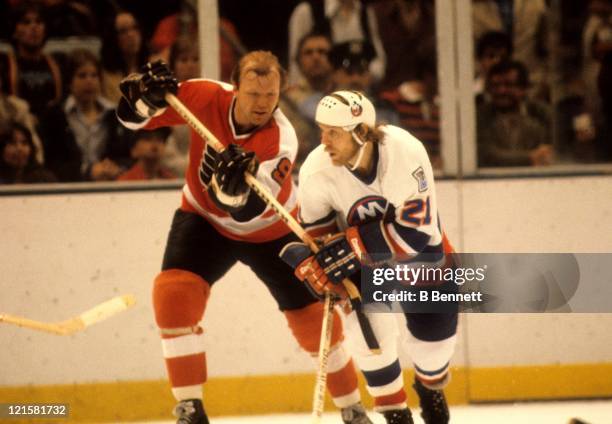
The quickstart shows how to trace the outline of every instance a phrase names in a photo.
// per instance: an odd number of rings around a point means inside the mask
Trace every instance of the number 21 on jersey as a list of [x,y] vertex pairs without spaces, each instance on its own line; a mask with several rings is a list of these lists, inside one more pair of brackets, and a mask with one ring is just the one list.
[[406,201],[403,206],[400,212],[400,220],[402,223],[409,224],[406,226],[416,227],[431,224],[431,219],[430,198],[428,195],[425,199],[419,198]]

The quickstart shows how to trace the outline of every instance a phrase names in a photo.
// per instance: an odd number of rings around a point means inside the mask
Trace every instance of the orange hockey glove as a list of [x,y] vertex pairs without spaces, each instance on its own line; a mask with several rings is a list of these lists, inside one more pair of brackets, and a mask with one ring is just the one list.
[[293,242],[286,245],[282,250],[279,255],[282,260],[293,268],[294,268],[296,277],[301,281],[303,281],[314,296],[323,300],[327,291],[330,291],[334,297],[340,300],[346,299],[348,296],[343,284],[341,282],[333,283],[328,277],[313,254],[306,244],[298,242]]

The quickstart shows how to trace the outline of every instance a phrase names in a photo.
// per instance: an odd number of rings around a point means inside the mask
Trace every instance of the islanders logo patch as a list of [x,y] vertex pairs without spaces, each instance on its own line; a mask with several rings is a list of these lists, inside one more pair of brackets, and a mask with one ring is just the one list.
[[356,201],[351,207],[347,215],[347,223],[351,226],[358,225],[377,220],[381,220],[384,216],[387,209],[387,200],[380,196],[375,196],[373,195],[364,197]]

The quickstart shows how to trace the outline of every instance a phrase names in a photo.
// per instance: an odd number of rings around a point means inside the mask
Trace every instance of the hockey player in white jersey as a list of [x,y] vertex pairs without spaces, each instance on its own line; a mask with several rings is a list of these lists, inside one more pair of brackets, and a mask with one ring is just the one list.
[[[309,154],[300,171],[299,180],[300,220],[312,236],[321,237],[321,250],[314,256],[302,243],[287,244],[280,257],[295,268],[297,276],[322,298],[328,289],[341,298],[347,298],[341,280],[345,278],[356,278],[362,266],[360,259],[369,253],[387,259],[432,254],[443,262],[452,257],[452,250],[442,231],[438,216],[435,186],[431,164],[422,143],[405,130],[391,125],[376,126],[376,113],[371,102],[362,93],[351,91],[338,91],[324,97],[319,103],[316,112],[316,120],[321,130],[321,144]],[[416,378],[413,386],[419,397],[422,416],[426,424],[446,424],[450,417],[443,390],[449,380],[449,363],[456,341],[457,312],[451,311],[447,313],[405,313],[409,338],[403,342],[414,365]],[[397,351],[399,334],[396,317],[389,313],[370,313],[366,311],[382,350],[380,355],[372,354],[366,344],[353,311],[346,316],[346,337],[355,359],[367,382],[367,388],[375,402],[375,410],[382,413],[389,424],[413,424],[411,412],[407,406],[403,379]]]

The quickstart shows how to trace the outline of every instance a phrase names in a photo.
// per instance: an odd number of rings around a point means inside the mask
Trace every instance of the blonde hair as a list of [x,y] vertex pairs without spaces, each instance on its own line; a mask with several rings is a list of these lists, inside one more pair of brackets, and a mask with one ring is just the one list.
[[258,50],[248,53],[242,57],[232,72],[231,79],[232,83],[237,87],[239,87],[241,76],[248,71],[253,71],[259,76],[266,76],[275,71],[275,70],[279,73],[280,79],[280,87],[281,91],[285,88],[287,80],[287,75],[286,71],[279,62],[277,57],[269,51]]

